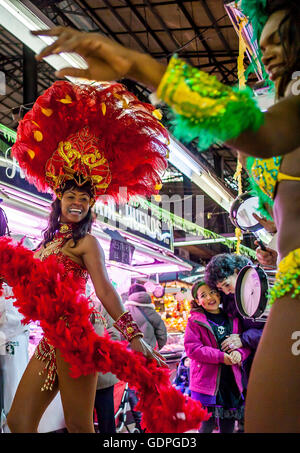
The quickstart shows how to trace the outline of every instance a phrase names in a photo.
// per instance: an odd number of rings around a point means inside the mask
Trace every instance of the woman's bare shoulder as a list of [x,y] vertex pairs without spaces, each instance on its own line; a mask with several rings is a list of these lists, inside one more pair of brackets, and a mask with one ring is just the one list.
[[82,247],[85,251],[94,250],[102,251],[102,248],[97,238],[93,235],[89,233],[87,233],[80,241],[80,247]]

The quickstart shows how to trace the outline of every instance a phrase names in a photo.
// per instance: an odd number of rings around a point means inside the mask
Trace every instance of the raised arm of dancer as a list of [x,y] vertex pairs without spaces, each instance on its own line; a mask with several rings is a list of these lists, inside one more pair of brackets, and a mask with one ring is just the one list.
[[279,102],[268,109],[264,116],[264,122],[260,128],[256,131],[246,130],[236,138],[227,142],[228,145],[245,154],[257,157],[268,158],[274,156],[284,155],[290,153],[300,146],[300,95],[296,96],[291,96]]
[[32,32],[35,35],[42,35],[46,36],[57,37],[57,40],[52,44],[44,48],[36,57],[39,61],[52,54],[57,54],[63,52],[71,52],[79,54],[87,63],[87,69],[79,69],[72,67],[63,68],[56,73],[57,77],[62,78],[66,76],[85,78],[92,80],[105,81],[112,81],[119,80],[124,77],[131,78],[142,83],[152,89],[156,90],[167,67],[148,55],[127,48],[100,34],[96,33],[81,32],[68,27],[59,26],[46,30],[40,30]]
[[[100,34],[81,32],[65,27],[58,26],[48,30],[41,30],[33,32],[33,34],[57,37],[57,41],[43,49],[36,57],[40,60],[52,54],[57,54],[63,52],[74,52],[83,57],[88,65],[88,69],[65,68],[57,72],[58,77],[72,76],[102,81],[118,80],[124,77],[131,78],[144,84],[153,90],[157,89],[166,70],[166,66],[158,62],[150,56],[127,48]],[[270,108],[265,114],[264,123],[257,131],[246,130],[236,138],[226,143],[244,154],[265,158],[287,154],[300,146],[300,96],[291,96]],[[176,103],[171,106],[176,111]]]

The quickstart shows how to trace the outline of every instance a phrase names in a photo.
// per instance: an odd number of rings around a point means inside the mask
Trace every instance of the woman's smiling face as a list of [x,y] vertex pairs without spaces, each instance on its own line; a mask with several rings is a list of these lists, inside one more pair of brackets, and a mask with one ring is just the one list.
[[260,46],[262,54],[262,61],[269,76],[271,80],[277,83],[284,72],[285,68],[285,62],[284,51],[279,32],[279,28],[282,21],[286,15],[286,11],[282,10],[276,12],[271,15],[267,21],[265,26],[262,32],[260,40]]
[[71,188],[63,193],[61,201],[61,214],[60,221],[65,223],[70,222],[77,223],[84,219],[88,213],[90,207],[90,203],[91,199],[89,193],[80,191],[74,188]]

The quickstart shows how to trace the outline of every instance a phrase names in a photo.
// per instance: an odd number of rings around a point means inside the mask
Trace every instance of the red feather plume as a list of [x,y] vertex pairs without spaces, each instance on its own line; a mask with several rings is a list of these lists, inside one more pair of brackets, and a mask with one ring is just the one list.
[[[140,102],[133,94],[127,91],[123,85],[117,83],[96,85],[75,84],[65,81],[57,81],[38,98],[33,107],[19,124],[16,143],[12,146],[12,155],[16,158],[24,172],[28,181],[33,184],[41,191],[55,190],[54,182],[46,178],[46,166],[58,148],[59,143],[68,141],[69,137],[87,128],[91,136],[96,137],[98,142],[97,146],[108,162],[110,173],[109,183],[106,189],[96,189],[96,196],[104,194],[117,198],[120,187],[127,187],[128,198],[134,195],[148,196],[158,192],[155,186],[161,182],[160,178],[167,165],[166,157],[168,152],[169,136],[167,131],[154,115],[155,108],[150,104]],[[65,174],[64,162],[60,162],[57,171]],[[88,166],[87,170],[96,173],[99,168]]]

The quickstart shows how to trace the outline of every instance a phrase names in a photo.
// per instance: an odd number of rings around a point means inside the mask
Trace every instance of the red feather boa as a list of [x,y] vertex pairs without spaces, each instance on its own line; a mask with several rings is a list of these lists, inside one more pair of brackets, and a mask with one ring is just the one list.
[[21,243],[15,245],[10,238],[2,237],[0,241],[0,275],[13,289],[16,300],[15,305],[24,316],[24,323],[39,320],[46,337],[53,346],[59,349],[66,362],[70,364],[70,373],[73,378],[94,373],[98,371],[105,372],[111,371],[121,380],[129,383],[130,387],[135,388],[139,395],[139,400],[138,410],[142,411],[143,417],[142,423],[149,433],[182,433],[192,429],[197,429],[203,420],[207,420],[209,416],[200,403],[185,396],[171,386],[168,368],[159,367],[154,360],[149,361],[142,354],[127,350],[127,342],[116,342],[109,339],[108,335],[100,337],[96,334],[89,320],[91,312],[88,299],[82,295],[79,283],[69,274],[65,276],[65,271],[62,265],[57,262],[56,257],[52,255],[43,262],[33,257],[33,252],[23,247]]

